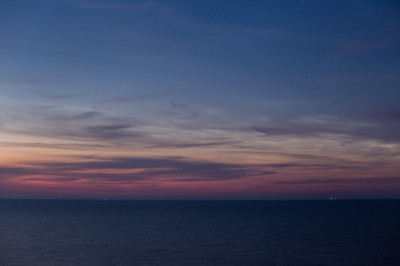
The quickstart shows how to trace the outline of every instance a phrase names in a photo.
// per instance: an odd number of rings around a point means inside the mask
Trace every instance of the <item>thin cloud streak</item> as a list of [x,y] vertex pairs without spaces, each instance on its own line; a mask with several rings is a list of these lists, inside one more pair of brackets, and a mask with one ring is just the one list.
[[[246,178],[251,176],[276,174],[276,171],[266,171],[256,165],[234,164],[221,163],[206,161],[196,161],[183,158],[174,157],[170,158],[114,158],[85,162],[63,163],[34,163],[30,166],[10,168],[4,167],[0,168],[0,176],[4,178],[14,178],[14,175],[20,176],[26,180],[55,181],[59,182],[79,180],[100,180],[112,182],[132,182],[140,180],[155,180],[184,182],[203,181],[211,181],[226,180]],[[132,173],[125,173],[126,170],[133,171]],[[42,177],[29,177],[33,175]],[[111,169],[113,172],[106,172]],[[22,176],[27,176],[27,180]]]
[[400,186],[400,177],[365,177],[367,178],[360,177],[362,178],[334,178],[322,179],[324,178],[318,179],[312,179],[294,180],[276,181],[275,184],[290,185],[297,185],[320,184],[383,184],[390,183],[399,184]]
[[152,11],[156,11],[161,13],[165,15],[169,15],[172,14],[172,10],[169,8],[154,1],[144,1],[140,3],[120,2],[114,2],[112,3],[104,1],[92,1],[85,0],[81,1],[57,1],[67,4],[72,5],[78,8],[87,9],[100,9],[112,11],[135,11],[139,12]]
[[[332,135],[346,136],[351,139],[372,139],[390,142],[400,142],[400,127],[397,128],[392,126],[392,130],[388,132],[387,127],[383,122],[382,119],[378,121],[372,118],[358,121],[357,120],[351,121],[342,118],[336,117],[321,118],[317,116],[310,116],[304,117],[293,118],[289,120],[276,120],[270,121],[264,126],[253,126],[252,129],[267,136],[307,137],[322,138],[328,134]],[[400,115],[396,112],[387,112],[375,116],[381,116],[387,121],[397,121]]]

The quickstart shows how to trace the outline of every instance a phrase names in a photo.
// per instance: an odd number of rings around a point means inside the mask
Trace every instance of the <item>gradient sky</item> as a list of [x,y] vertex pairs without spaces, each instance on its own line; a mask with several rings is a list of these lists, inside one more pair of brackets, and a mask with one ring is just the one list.
[[400,1],[314,1],[310,0],[282,1],[241,1],[235,0],[203,1],[11,0],[2,0],[0,4],[0,198],[99,198],[122,199],[327,199],[333,196],[340,198],[400,198]]

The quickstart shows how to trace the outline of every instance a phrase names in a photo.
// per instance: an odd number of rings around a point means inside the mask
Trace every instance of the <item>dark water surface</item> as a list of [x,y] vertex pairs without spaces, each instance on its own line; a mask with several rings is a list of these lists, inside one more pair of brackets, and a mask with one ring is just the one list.
[[400,265],[400,200],[338,201],[91,201],[65,200],[0,200],[0,265],[203,265]]

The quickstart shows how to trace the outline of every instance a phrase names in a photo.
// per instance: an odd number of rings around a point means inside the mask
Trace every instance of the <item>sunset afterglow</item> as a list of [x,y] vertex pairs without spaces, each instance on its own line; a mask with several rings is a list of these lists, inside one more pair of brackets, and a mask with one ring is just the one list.
[[354,1],[348,6],[345,1],[181,1],[74,1],[48,0],[22,1],[4,0],[0,5],[0,198],[167,199],[327,199],[333,196],[340,198],[400,198],[400,38],[400,6],[388,1]]

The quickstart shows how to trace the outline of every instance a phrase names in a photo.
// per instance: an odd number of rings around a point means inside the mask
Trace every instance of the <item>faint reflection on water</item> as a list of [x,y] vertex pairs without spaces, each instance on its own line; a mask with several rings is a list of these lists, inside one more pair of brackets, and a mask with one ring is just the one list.
[[28,200],[0,200],[0,265],[10,266],[23,265],[203,265],[399,265],[400,259],[400,201],[270,201],[92,201]]

